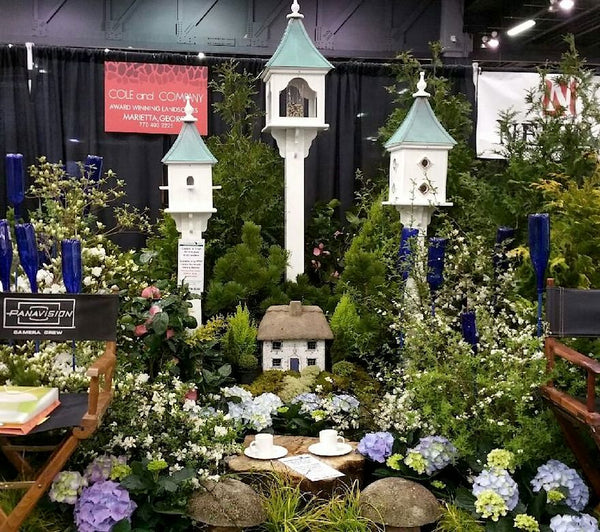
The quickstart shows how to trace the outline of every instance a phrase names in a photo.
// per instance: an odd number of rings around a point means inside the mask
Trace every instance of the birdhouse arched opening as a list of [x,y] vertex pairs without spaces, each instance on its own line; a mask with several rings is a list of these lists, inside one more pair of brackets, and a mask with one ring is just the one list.
[[280,107],[279,112],[279,117],[290,117],[311,118],[316,117],[317,109],[317,93],[309,87],[308,83],[303,78],[293,78],[283,90],[279,94]]
[[188,188],[194,187],[195,182],[193,176],[189,175],[186,179],[186,184]]

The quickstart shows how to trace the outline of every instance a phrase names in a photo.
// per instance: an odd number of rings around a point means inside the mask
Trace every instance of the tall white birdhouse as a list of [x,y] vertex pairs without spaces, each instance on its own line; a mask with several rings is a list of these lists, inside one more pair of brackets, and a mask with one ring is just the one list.
[[307,34],[303,24],[297,0],[293,1],[284,34],[274,54],[267,63],[261,76],[266,85],[266,125],[263,131],[269,131],[276,141],[281,155],[285,160],[285,247],[288,254],[288,264],[286,270],[286,279],[295,281],[298,275],[304,273],[304,160],[308,155],[311,144],[319,131],[328,129],[325,119],[325,76],[333,67],[319,52]]
[[169,207],[164,210],[174,218],[178,230],[184,239],[201,238],[201,234],[206,231],[208,219],[216,210],[213,206],[213,189],[212,178],[212,167],[217,161],[205,144],[195,124],[196,118],[192,115],[193,109],[188,99],[186,106],[181,130],[174,144],[161,161],[167,165],[168,177],[168,185],[159,188],[167,191]]
[[457,143],[438,121],[428,101],[430,94],[425,91],[426,85],[423,72],[421,72],[413,104],[405,119],[385,145],[386,150],[390,153],[389,182],[389,199],[384,204],[396,206],[400,213],[402,224],[420,229],[425,234],[433,211],[440,206],[452,206],[446,200],[446,191],[448,160],[448,152]]
[[285,139],[285,133],[279,135],[277,130],[290,130],[299,129],[310,130],[310,140],[305,142],[306,156],[312,140],[320,130],[327,130],[329,125],[325,123],[325,76],[333,67],[316,48],[307,33],[302,21],[304,16],[299,13],[299,4],[294,0],[291,9],[291,13],[287,15],[288,24],[281,40],[274,54],[267,63],[261,76],[266,85],[266,123],[264,131],[270,131],[278,143],[281,155],[285,158],[285,147],[279,139]]

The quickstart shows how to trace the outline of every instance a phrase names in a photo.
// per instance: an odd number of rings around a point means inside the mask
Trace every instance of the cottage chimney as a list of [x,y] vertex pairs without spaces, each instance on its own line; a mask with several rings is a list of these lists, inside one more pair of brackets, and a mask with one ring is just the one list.
[[290,310],[289,312],[290,316],[296,317],[301,315],[302,313],[302,303],[299,301],[291,301],[290,304]]

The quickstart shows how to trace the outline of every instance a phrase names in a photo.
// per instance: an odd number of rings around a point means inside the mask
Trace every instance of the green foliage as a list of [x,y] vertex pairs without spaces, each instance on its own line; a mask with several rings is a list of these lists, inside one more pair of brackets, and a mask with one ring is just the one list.
[[[345,268],[337,288],[340,293],[345,292],[356,308],[360,321],[360,326],[353,334],[355,340],[353,346],[347,342],[346,348],[352,348],[344,356],[363,360],[367,365],[373,361],[373,354],[381,351],[394,344],[394,339],[390,337],[389,318],[392,308],[392,301],[400,291],[399,277],[395,265],[401,227],[397,212],[393,209],[382,207],[383,194],[375,197],[370,205],[368,213],[345,256]],[[336,358],[342,353],[336,352]]]
[[[196,319],[189,314],[189,293],[186,286],[173,287],[166,281],[156,282],[156,297],[142,297],[141,293],[124,290],[121,294],[121,305],[119,319],[120,334],[119,339],[120,353],[128,354],[118,362],[125,368],[147,373],[153,378],[168,366],[172,372],[178,375],[183,367],[187,371],[192,371],[189,362],[191,350],[187,340],[188,330],[197,327]],[[184,379],[193,375],[185,374]]]
[[251,319],[247,306],[238,305],[234,314],[227,319],[227,331],[224,337],[224,352],[228,361],[235,366],[244,369],[251,369],[258,366],[258,360],[256,356],[257,342],[256,343],[257,332],[257,328]]
[[332,367],[332,374],[347,378],[352,376],[352,374],[356,371],[356,367],[353,363],[346,361],[342,361],[335,363]]
[[242,242],[230,249],[216,262],[213,273],[213,277],[208,286],[206,297],[206,310],[211,314],[226,311],[232,311],[241,301],[246,304],[252,315],[257,315],[260,310],[264,311],[271,303],[286,303],[287,299],[281,288],[283,276],[286,265],[286,252],[278,246],[272,245],[266,251],[261,235],[261,228],[252,222],[245,222],[242,231]]
[[458,531],[465,532],[483,532],[484,528],[469,512],[453,504],[445,503],[442,515],[435,528],[435,532],[454,532]]
[[316,532],[330,532],[334,530],[337,532],[370,532],[383,530],[372,521],[361,514],[360,497],[360,491],[356,483],[351,486],[346,488],[342,493],[338,493],[333,496],[326,502],[322,503],[315,514],[316,522],[313,526],[312,530]]
[[[495,276],[492,267],[491,250],[485,246],[482,238],[467,241],[456,232],[450,232],[446,258],[445,281],[432,303],[425,280],[426,262],[424,250],[419,253],[412,271],[418,287],[407,292],[399,302],[391,328],[404,337],[404,344],[385,379],[389,391],[379,409],[379,420],[386,420],[381,428],[392,428],[403,435],[415,430],[443,435],[452,441],[464,457],[471,458],[494,447],[501,447],[514,452],[520,462],[556,457],[558,431],[554,422],[535,391],[545,380],[542,341],[536,335],[534,305],[513,295],[515,271],[509,270],[505,275]],[[461,335],[460,313],[465,304],[475,315],[479,339],[476,353]]]
[[253,97],[256,93],[256,78],[245,71],[240,72],[238,62],[230,61],[217,67],[215,80],[210,85],[216,100],[212,107],[230,128],[226,134],[208,139],[207,145],[218,161],[213,170],[214,183],[223,187],[215,195],[216,213],[212,216],[205,236],[207,243],[207,263],[209,267],[231,247],[238,243],[244,222],[251,221],[260,226],[269,245],[283,242],[283,164],[278,152],[267,144],[253,138],[253,129],[260,115]]
[[174,219],[164,211],[152,234],[147,240],[146,249],[142,250],[140,255],[141,275],[146,275],[146,281],[151,283],[160,280],[170,280],[176,283],[178,252],[178,244],[179,236]]
[[248,389],[255,397],[264,393],[274,393],[278,396],[284,384],[284,378],[288,375],[296,374],[297,372],[276,370],[265,370],[254,380],[252,384],[248,386]]
[[190,529],[190,520],[186,517],[185,498],[184,493],[189,490],[190,485],[189,481],[194,477],[194,469],[186,468],[170,473],[166,462],[159,460],[151,461],[144,459],[130,463],[131,473],[121,481],[121,485],[127,489],[138,506],[132,517],[132,529],[139,532],[163,529],[176,532]]
[[549,96],[549,68],[539,69],[540,78],[538,85],[527,94],[526,101],[528,110],[527,119],[533,132],[533,139],[513,132],[512,124],[515,113],[507,112],[501,117],[500,126],[504,142],[502,153],[507,159],[508,164],[504,173],[498,178],[497,207],[512,216],[514,226],[524,228],[526,214],[544,211],[548,207],[540,188],[533,186],[549,179],[566,183],[571,181],[579,186],[596,171],[596,156],[600,149],[600,140],[594,131],[594,126],[600,119],[600,106],[596,93],[598,86],[593,80],[594,72],[585,68],[585,63],[576,50],[573,36],[567,36],[565,40],[568,47],[557,67],[559,74],[556,81],[560,85],[575,84],[579,102],[576,116],[572,115],[559,108],[553,112],[545,109],[544,98]]
[[356,338],[360,325],[360,318],[357,313],[356,306],[348,294],[344,294],[337,305],[330,321],[330,326],[334,335],[334,339],[331,348],[331,355],[334,366],[340,368],[341,361],[345,359],[351,351],[356,342]]
[[326,203],[319,202],[313,207],[310,221],[306,233],[306,255],[307,259],[306,270],[311,282],[317,286],[328,285],[333,288],[337,282],[344,267],[344,262],[343,258],[349,244],[349,233],[342,226],[338,211],[340,204],[339,200],[333,199]]
[[[68,524],[72,519],[71,515],[67,516],[63,516],[58,512],[56,507],[48,505],[46,501],[42,499],[33,509],[19,528],[19,532],[63,532],[68,529]],[[2,490],[0,493],[0,510],[6,513],[10,512],[16,505],[23,494],[22,490]],[[2,479],[1,470],[0,472],[0,482]]]
[[267,532],[311,532],[317,521],[313,515],[314,507],[314,500],[300,491],[300,484],[289,481],[283,476],[273,475],[270,484],[262,498],[267,517],[261,528]]

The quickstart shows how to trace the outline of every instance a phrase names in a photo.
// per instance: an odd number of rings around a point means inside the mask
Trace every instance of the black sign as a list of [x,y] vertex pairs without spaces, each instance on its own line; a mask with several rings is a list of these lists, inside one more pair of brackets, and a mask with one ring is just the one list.
[[118,295],[56,294],[31,294],[1,293],[0,298],[2,317],[0,328],[0,339],[53,339],[58,341],[71,340],[115,340],[118,311]]

